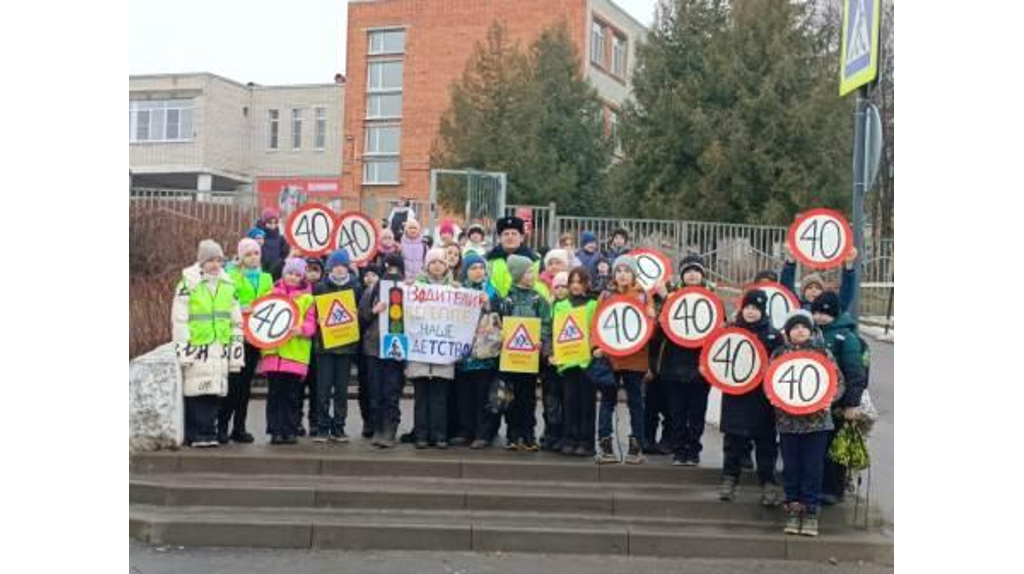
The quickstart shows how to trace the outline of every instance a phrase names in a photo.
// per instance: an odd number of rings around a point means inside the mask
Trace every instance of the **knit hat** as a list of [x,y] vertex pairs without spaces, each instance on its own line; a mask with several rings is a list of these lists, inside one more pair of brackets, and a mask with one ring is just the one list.
[[439,233],[442,234],[448,233],[449,234],[454,235],[454,225],[452,221],[446,219],[440,224]]
[[841,314],[838,294],[833,291],[823,291],[814,301],[811,305],[811,313],[821,313],[836,318]]
[[627,266],[629,269],[635,278],[638,274],[638,263],[636,259],[630,255],[624,254],[616,258],[612,266],[612,271],[621,266]]
[[285,262],[282,271],[282,276],[291,273],[301,275],[305,275],[307,265],[304,259],[296,257],[290,257]]
[[254,239],[261,237],[265,237],[267,235],[263,229],[256,227],[254,227],[247,232],[247,237]]
[[377,265],[373,264],[369,264],[359,269],[360,279],[365,279],[368,273],[372,273],[376,274],[378,278],[383,277],[383,270]]
[[817,285],[823,292],[825,288],[823,278],[820,274],[814,273],[806,274],[801,281],[801,291],[806,290],[809,286],[813,285]]
[[280,216],[278,210],[273,208],[268,207],[263,210],[261,216],[261,221],[265,222],[269,220],[279,220]]
[[744,294],[740,308],[741,310],[749,305],[757,307],[763,316],[766,312],[768,298],[766,292],[760,289],[753,289],[748,291]]
[[404,275],[404,260],[400,252],[395,252],[385,256],[384,261],[384,267],[383,271],[386,273],[388,268],[395,267],[399,270],[399,275]]
[[480,254],[471,250],[466,252],[463,258],[462,265],[464,272],[468,271],[473,265],[481,264],[486,266],[486,262]]
[[249,237],[244,237],[238,243],[236,253],[240,258],[254,252],[258,254],[261,252],[261,248],[258,242],[254,239]]
[[552,289],[557,288],[560,286],[567,287],[568,283],[568,272],[562,271],[555,275],[552,281]]
[[388,227],[384,227],[380,232],[378,237],[382,239],[386,236],[390,237],[393,241],[394,239],[394,234],[392,230]]
[[679,267],[679,273],[681,278],[688,270],[694,269],[698,270],[703,275],[705,274],[704,259],[699,255],[695,254],[685,255],[681,261]]
[[755,283],[763,281],[778,282],[779,278],[778,274],[772,270],[762,270],[755,275],[754,281]]
[[813,319],[811,315],[807,310],[799,309],[791,313],[786,320],[783,330],[787,337],[788,337],[791,330],[798,325],[802,325],[813,332],[814,326]]
[[569,253],[564,249],[551,249],[544,255],[544,266],[548,267],[553,260],[560,260],[567,266],[569,262]]
[[505,229],[515,229],[521,234],[525,234],[525,223],[523,219],[515,216],[508,216],[502,218],[497,221],[497,231],[500,235]]
[[484,227],[479,224],[473,224],[469,226],[469,227],[466,233],[467,237],[475,233],[479,233],[480,235],[485,237],[486,233]]
[[591,243],[597,243],[597,239],[594,233],[588,231],[584,231],[581,235],[581,246],[585,247],[587,245]]
[[350,264],[350,257],[348,251],[343,249],[339,249],[332,252],[328,258],[326,266],[326,271],[331,272],[335,266],[341,266],[348,267]]
[[512,277],[515,284],[518,284],[522,278],[532,266],[533,262],[527,257],[514,254],[508,256],[506,260],[506,265]]
[[318,267],[322,274],[324,270],[324,265],[322,260],[318,257],[308,257],[305,259],[307,266],[307,271],[311,267]]
[[445,258],[445,250],[440,247],[432,248],[428,250],[425,256],[423,264],[425,270],[432,262],[437,261],[444,262],[447,267],[447,262]]
[[197,262],[201,264],[216,258],[224,259],[224,254],[222,248],[217,242],[211,239],[205,239],[199,242],[197,253]]

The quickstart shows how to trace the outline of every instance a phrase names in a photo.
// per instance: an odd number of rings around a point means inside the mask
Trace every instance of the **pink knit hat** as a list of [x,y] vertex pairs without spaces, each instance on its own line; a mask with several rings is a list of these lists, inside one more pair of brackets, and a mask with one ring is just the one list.
[[250,253],[254,252],[258,254],[261,253],[261,247],[253,238],[245,237],[238,242],[237,253],[239,257],[243,257]]
[[552,287],[556,288],[560,286],[568,286],[568,272],[562,271],[555,275],[552,281]]
[[445,258],[445,252],[444,248],[438,247],[434,247],[429,250],[426,254],[424,261],[424,269],[428,266],[434,261],[439,261],[444,262],[447,266],[447,262]]

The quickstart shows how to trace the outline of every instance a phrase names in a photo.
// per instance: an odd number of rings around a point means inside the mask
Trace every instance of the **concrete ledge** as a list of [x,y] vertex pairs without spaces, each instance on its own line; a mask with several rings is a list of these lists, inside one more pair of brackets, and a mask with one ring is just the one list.
[[321,469],[321,460],[314,457],[290,457],[286,455],[266,456],[254,456],[234,455],[223,453],[213,453],[209,455],[181,457],[178,468],[179,472],[198,472],[244,474],[279,474],[319,474]]
[[252,523],[205,522],[198,521],[155,521],[150,524],[149,542],[153,544],[162,544],[188,546],[258,547],[265,548],[307,548],[311,547],[312,523],[274,523],[270,522]]
[[477,551],[518,551],[548,553],[566,553],[626,555],[628,551],[628,536],[625,530],[579,530],[510,528],[496,525],[473,526],[472,535],[472,550]]
[[781,530],[778,537],[764,536],[732,536],[695,533],[691,534],[672,534],[641,529],[629,529],[629,555],[719,558],[746,558],[783,559],[787,557],[785,542]]
[[786,538],[786,558],[794,560],[819,561],[825,561],[833,558],[841,562],[850,562],[861,561],[885,564],[894,564],[894,546],[893,541],[884,539],[881,535],[864,531],[865,540],[859,540],[841,539],[834,534],[830,534],[826,528],[822,528],[820,536],[813,539],[806,537],[797,537],[791,536]]
[[461,463],[457,460],[410,460],[406,459],[402,460],[389,459],[385,457],[376,458],[323,458],[321,472],[325,475],[368,476],[406,476],[459,478],[461,474]]
[[468,525],[413,525],[407,526],[375,524],[317,524],[313,526],[312,547],[324,549],[345,549],[356,550],[379,549],[428,550],[452,550],[465,551],[472,550],[472,528]]
[[597,465],[581,463],[571,464],[546,462],[495,461],[463,459],[462,464],[462,477],[473,479],[528,480],[562,481],[585,482],[598,480],[598,474]]
[[319,490],[316,495],[316,505],[322,507],[411,510],[460,510],[465,508],[465,495],[461,492],[414,492],[390,491],[378,492],[334,490]]
[[182,375],[173,343],[168,343],[130,361],[129,366],[129,451],[133,453],[180,447],[184,438],[184,401],[182,391]]
[[495,510],[528,511],[559,513],[596,513],[610,516],[612,512],[612,496],[598,497],[582,495],[555,495],[549,496],[541,495],[506,493],[466,493],[465,505],[468,510]]

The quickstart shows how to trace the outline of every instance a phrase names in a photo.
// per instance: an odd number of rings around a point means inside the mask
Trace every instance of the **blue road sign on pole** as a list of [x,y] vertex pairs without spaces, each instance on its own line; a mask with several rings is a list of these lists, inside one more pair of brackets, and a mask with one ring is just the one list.
[[881,0],[844,0],[844,16],[841,47],[840,86],[840,96],[845,95],[859,87],[872,81],[877,77]]

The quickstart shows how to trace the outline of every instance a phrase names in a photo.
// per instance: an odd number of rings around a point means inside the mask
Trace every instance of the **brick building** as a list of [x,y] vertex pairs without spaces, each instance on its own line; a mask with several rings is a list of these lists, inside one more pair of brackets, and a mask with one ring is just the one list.
[[609,131],[615,133],[618,108],[630,94],[630,77],[637,43],[643,39],[646,28],[609,0],[350,0],[348,14],[347,53],[347,83],[345,99],[342,188],[363,198],[389,199],[399,197],[426,199],[429,194],[429,153],[442,116],[450,101],[449,85],[459,79],[477,42],[483,40],[493,22],[504,24],[512,40],[526,47],[546,29],[564,21],[581,57],[584,73],[605,103],[605,116]]

